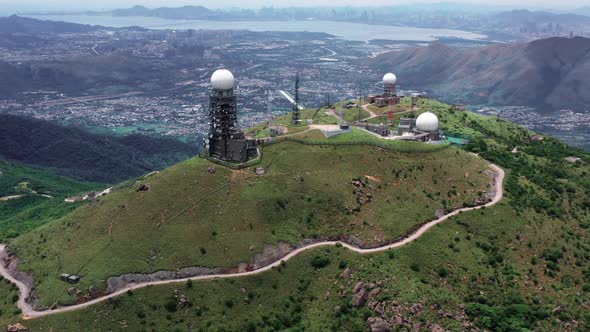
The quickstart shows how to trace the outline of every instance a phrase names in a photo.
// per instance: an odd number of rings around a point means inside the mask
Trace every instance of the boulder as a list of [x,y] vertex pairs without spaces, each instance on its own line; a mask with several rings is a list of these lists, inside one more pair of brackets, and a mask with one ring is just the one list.
[[364,286],[365,285],[364,282],[361,281],[359,282],[354,286],[352,290],[352,294],[355,294],[359,292]]
[[136,190],[137,192],[148,191],[150,189],[149,185],[141,184],[140,185]]
[[340,274],[340,278],[342,279],[346,279],[349,278],[352,272],[353,271],[349,268],[347,268]]
[[558,306],[552,309],[552,314],[555,315],[565,311],[565,308],[561,306]]
[[352,296],[352,306],[358,308],[363,306],[366,302],[368,297],[368,293],[366,289],[364,288],[363,288]]
[[90,286],[88,289],[88,293],[90,297],[94,298],[98,296],[98,291],[94,286]]
[[387,321],[380,318],[375,317],[371,317],[367,319],[367,323],[369,326],[371,332],[389,332],[390,330],[390,326],[388,322]]
[[378,295],[380,293],[381,289],[380,288],[376,288],[374,289],[369,293],[369,297],[374,297]]
[[417,314],[422,311],[423,307],[424,306],[420,303],[415,303],[417,304],[412,305],[409,310],[411,314]]
[[429,331],[432,332],[445,332],[445,331],[441,326],[437,324],[433,324],[430,328]]
[[70,296],[74,296],[78,294],[78,289],[74,287],[69,287],[67,291]]
[[7,326],[6,329],[7,332],[27,332],[29,331],[27,327],[24,326],[20,323],[15,323],[17,324]]

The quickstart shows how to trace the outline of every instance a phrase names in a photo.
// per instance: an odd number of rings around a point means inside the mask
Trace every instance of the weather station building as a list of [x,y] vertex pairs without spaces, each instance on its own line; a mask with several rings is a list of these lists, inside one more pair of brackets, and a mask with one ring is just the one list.
[[396,93],[396,88],[397,78],[395,74],[391,73],[387,73],[383,78],[383,84],[384,90],[383,94],[375,95],[367,95],[366,100],[371,104],[378,107],[383,107],[395,105],[399,104],[401,99]]
[[441,135],[439,127],[439,119],[434,113],[430,112],[423,113],[415,119],[411,118],[401,118],[397,135],[403,140],[410,140],[426,142],[434,142],[441,141]]
[[256,157],[258,153],[255,140],[250,138],[245,137],[243,131],[239,128],[237,118],[237,97],[234,92],[234,85],[235,79],[232,73],[225,69],[219,69],[212,74],[211,81],[211,88],[209,111],[209,134],[205,141],[205,147],[208,151],[209,158],[228,162],[245,163],[252,157]]

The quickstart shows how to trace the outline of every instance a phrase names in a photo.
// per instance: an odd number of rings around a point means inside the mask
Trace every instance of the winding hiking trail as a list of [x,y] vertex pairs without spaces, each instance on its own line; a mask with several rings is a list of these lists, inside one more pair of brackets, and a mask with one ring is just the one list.
[[[367,254],[380,252],[406,245],[417,239],[427,231],[436,225],[459,213],[479,209],[497,204],[503,197],[503,185],[505,174],[503,169],[493,164],[488,166],[496,172],[495,183],[495,195],[491,201],[486,204],[480,206],[458,209],[439,218],[425,224],[414,233],[406,238],[394,243],[375,248],[365,249],[358,248],[347,243],[339,241],[327,241],[311,244],[297,249],[271,264],[255,270],[241,273],[217,274],[191,277],[187,278],[132,284],[120,290],[84,303],[59,308],[50,310],[38,311],[33,308],[26,300],[32,291],[28,286],[13,277],[4,266],[0,263],[0,274],[5,278],[17,286],[19,290],[18,308],[22,310],[23,315],[23,319],[30,319],[79,310],[118,296],[124,294],[128,291],[146,287],[152,285],[162,285],[176,283],[181,283],[190,280],[194,281],[251,276],[262,273],[280,265],[282,261],[286,261],[309,249],[325,246],[334,246],[338,244],[352,251],[362,254]],[[0,244],[0,253],[4,252],[6,248],[6,244]]]

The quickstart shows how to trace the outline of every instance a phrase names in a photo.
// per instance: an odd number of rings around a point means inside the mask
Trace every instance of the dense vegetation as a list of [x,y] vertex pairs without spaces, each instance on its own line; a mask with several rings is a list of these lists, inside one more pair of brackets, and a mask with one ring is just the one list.
[[132,135],[121,137],[98,135],[92,134],[76,128],[64,127],[49,122],[28,118],[3,114],[0,118],[0,156],[27,164],[44,167],[52,170],[59,174],[77,179],[109,183],[116,182],[141,175],[156,169],[160,169],[187,158],[196,153],[194,148],[174,139],[149,137],[138,135]]

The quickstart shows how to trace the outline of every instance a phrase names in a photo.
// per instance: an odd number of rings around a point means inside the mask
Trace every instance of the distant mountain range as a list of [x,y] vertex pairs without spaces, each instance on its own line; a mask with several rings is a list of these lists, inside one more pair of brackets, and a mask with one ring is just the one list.
[[152,9],[142,6],[136,6],[126,9],[120,9],[111,11],[113,16],[150,16],[174,19],[219,19],[228,15],[222,11],[214,11],[202,6],[187,6],[171,8],[167,7],[164,7]]
[[429,46],[413,48],[384,54],[368,61],[368,66],[380,71],[393,71],[398,75],[400,83],[407,87],[426,89],[437,95],[471,104],[518,105],[537,107],[541,109],[552,110],[567,108],[590,113],[590,39],[578,37],[572,39],[564,38],[550,38],[522,44],[497,44],[485,47],[466,49],[454,49],[438,43]]
[[80,129],[62,126],[49,122],[30,118],[4,114],[0,114],[0,158],[17,161],[25,164],[43,167],[52,170],[58,174],[78,179],[110,183],[116,182],[141,175],[153,170],[160,169],[192,156],[197,153],[196,149],[175,139],[149,137],[141,135],[113,136],[92,134]]
[[39,20],[15,15],[7,17],[0,17],[0,33],[83,33],[97,30],[101,27],[64,22]]

